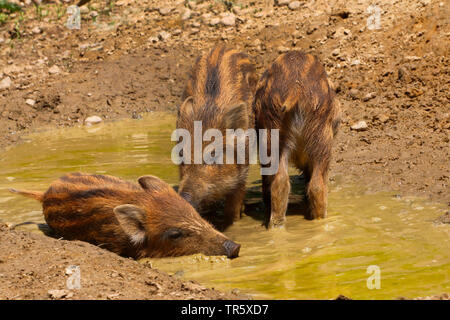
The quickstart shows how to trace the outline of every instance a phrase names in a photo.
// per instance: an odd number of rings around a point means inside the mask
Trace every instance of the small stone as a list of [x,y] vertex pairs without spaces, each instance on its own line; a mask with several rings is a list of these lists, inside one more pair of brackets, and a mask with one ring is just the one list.
[[332,56],[338,56],[340,54],[340,50],[341,49],[337,48],[335,49],[331,52]]
[[96,11],[92,11],[90,14],[91,17],[94,18],[98,17],[98,12]]
[[12,85],[12,81],[11,81],[10,77],[8,77],[4,78],[1,82],[0,80],[0,90],[7,89]]
[[175,29],[172,34],[175,36],[180,35],[182,32],[182,30],[180,29]]
[[200,28],[192,28],[190,32],[191,35],[197,34],[200,30],[198,29]]
[[366,102],[376,97],[376,92],[371,92],[367,94],[366,94],[363,99],[364,102]]
[[172,9],[169,7],[160,7],[162,8],[158,8],[160,9],[158,10],[160,14],[164,16],[169,14],[170,13]]
[[291,2],[290,2],[288,6],[290,8],[288,9],[294,10],[298,10],[296,9],[300,8],[301,4],[300,1],[293,1]]
[[159,38],[155,36],[150,36],[152,37],[149,37],[148,41],[151,43],[155,43],[159,41]]
[[351,126],[351,130],[360,131],[364,131],[368,129],[368,125],[367,124],[365,121],[360,121],[356,123]]
[[30,99],[26,99],[25,103],[30,106],[34,106],[36,102],[34,101],[36,100]]
[[352,66],[356,66],[361,64],[359,63],[361,63],[359,59],[355,59],[353,60],[352,60],[350,64]]
[[201,21],[206,24],[208,23],[208,22],[211,18],[212,14],[210,13],[205,13],[201,15]]
[[284,53],[289,51],[290,49],[284,46],[279,46],[277,49],[279,53]]
[[354,88],[352,89],[350,89],[349,94],[350,97],[354,100],[358,99],[359,97],[359,90]]
[[60,69],[57,65],[53,65],[49,70],[48,72],[51,74],[58,74],[60,73]]
[[197,28],[198,28],[202,25],[201,24],[197,22],[193,22],[195,23],[192,23],[192,27]]
[[220,23],[221,19],[220,21],[220,18],[212,18],[209,23],[210,26],[214,26]]
[[276,4],[279,6],[289,5],[289,4],[291,0],[276,0]]
[[42,29],[37,26],[35,27],[31,30],[32,32],[32,33],[36,34],[40,34],[42,31]]
[[382,123],[386,123],[390,118],[388,115],[384,114],[381,114],[377,116],[378,120]]
[[233,6],[232,10],[234,13],[239,15],[240,14],[242,10],[240,6]]
[[48,293],[49,297],[53,299],[58,300],[63,298],[69,295],[70,292],[67,290],[49,290]]
[[191,10],[187,8],[186,8],[182,14],[181,17],[182,20],[186,20],[190,19],[190,18],[192,14]]
[[230,14],[225,16],[219,21],[225,26],[234,26],[236,22],[236,18],[234,14]]
[[88,127],[89,126],[101,123],[103,120],[98,116],[91,116],[85,119],[85,123]]
[[163,41],[165,41],[171,37],[171,34],[165,31],[161,31],[158,35],[158,38]]
[[190,9],[195,9],[197,6],[197,4],[195,0],[190,0],[192,1],[188,1],[188,5]]

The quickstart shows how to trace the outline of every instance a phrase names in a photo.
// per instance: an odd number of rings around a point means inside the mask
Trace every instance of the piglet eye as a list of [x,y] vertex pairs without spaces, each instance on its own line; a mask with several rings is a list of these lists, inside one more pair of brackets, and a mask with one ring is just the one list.
[[182,235],[182,234],[181,230],[177,229],[170,229],[164,232],[164,237],[168,239],[173,240],[180,238]]

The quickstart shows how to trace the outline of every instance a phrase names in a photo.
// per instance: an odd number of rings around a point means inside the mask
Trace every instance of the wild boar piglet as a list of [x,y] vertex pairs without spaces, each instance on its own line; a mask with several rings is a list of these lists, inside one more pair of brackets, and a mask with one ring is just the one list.
[[[224,201],[225,224],[227,225],[240,218],[241,211],[245,194],[245,187],[249,165],[249,138],[245,138],[244,145],[239,146],[237,140],[227,138],[227,130],[241,130],[245,132],[250,128],[254,130],[254,115],[252,109],[252,103],[257,79],[255,75],[255,67],[246,54],[220,44],[207,53],[198,58],[194,65],[186,86],[183,96],[184,101],[179,108],[177,123],[177,129],[187,130],[193,139],[195,132],[195,122],[201,124],[201,137],[205,138],[205,133],[210,129],[218,130],[221,134],[222,139],[222,148],[216,154],[215,150],[209,155],[213,160],[208,164],[200,150],[199,163],[194,163],[199,148],[190,147],[190,163],[181,162],[180,167],[180,182],[179,193],[201,212],[220,201]],[[207,152],[210,141],[217,138],[202,139],[201,151]],[[245,158],[240,162],[237,158],[238,148],[245,148]],[[227,143],[235,149],[227,155]]]
[[[290,183],[288,173],[288,161],[302,171],[307,183],[306,192],[311,218],[325,218],[327,211],[327,181],[333,141],[337,133],[340,121],[340,114],[339,105],[335,98],[335,94],[329,82],[324,68],[315,56],[298,51],[290,51],[279,56],[262,75],[258,83],[253,107],[255,112],[256,129],[279,129],[279,167],[276,174],[262,176],[263,188],[263,197],[266,209],[266,222],[269,227],[279,226],[284,223],[290,189]],[[267,141],[267,150],[272,150],[269,134]]]
[[203,219],[191,205],[177,194],[173,188],[155,176],[143,176],[138,179],[138,185],[112,176],[72,173],[63,176],[51,184],[47,192],[42,192],[10,189],[12,192],[36,199],[42,203],[45,220],[56,235],[68,240],[81,240],[100,246],[123,256],[136,258],[176,256],[200,253],[207,255],[225,255],[231,258],[238,257],[240,245],[235,243],[219,232]]

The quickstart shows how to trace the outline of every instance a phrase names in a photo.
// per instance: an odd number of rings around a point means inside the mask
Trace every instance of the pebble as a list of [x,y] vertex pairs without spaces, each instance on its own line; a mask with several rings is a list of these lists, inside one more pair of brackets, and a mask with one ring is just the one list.
[[163,41],[164,41],[170,38],[171,36],[171,34],[165,31],[161,31],[158,35],[158,38]]
[[186,20],[190,19],[190,18],[192,14],[191,10],[187,8],[186,8],[182,14],[181,17],[182,20]]
[[8,77],[4,78],[1,82],[0,80],[0,90],[7,89],[12,85],[12,81],[11,81],[10,77]]
[[220,23],[221,19],[220,21],[220,18],[212,18],[209,23],[210,26],[214,26]]
[[89,126],[101,123],[104,120],[98,116],[91,116],[85,119],[85,124]]
[[35,27],[31,30],[32,32],[32,33],[36,34],[40,34],[42,31],[42,29],[37,26]]
[[30,106],[34,106],[36,102],[35,100],[31,99],[26,99],[25,103]]
[[383,123],[386,123],[389,119],[390,117],[387,115],[385,114],[381,114],[377,116],[378,120]]
[[212,14],[210,13],[205,13],[201,15],[201,21],[206,24],[209,22],[207,21],[210,21]]
[[49,290],[48,293],[49,297],[53,299],[57,300],[61,299],[65,297],[69,298],[73,296],[73,293],[72,293],[67,290]]
[[152,43],[155,43],[159,41],[159,38],[155,36],[152,36],[148,38],[148,41]]
[[290,2],[288,6],[290,8],[288,9],[294,10],[298,10],[296,9],[300,8],[301,4],[300,1],[293,1],[291,2]]
[[277,49],[279,53],[284,53],[289,51],[290,49],[284,46],[279,46]]
[[278,6],[280,6],[289,5],[289,4],[291,0],[277,0],[276,2]]
[[376,97],[376,92],[371,92],[367,94],[363,97],[363,101],[365,101],[365,102],[370,100]]
[[172,34],[175,36],[180,35],[182,32],[182,30],[180,29],[175,29]]
[[47,71],[51,74],[59,74],[60,72],[60,68],[56,65],[54,65]]
[[164,16],[169,14],[171,12],[171,8],[169,7],[160,7],[162,8],[158,8],[160,9],[158,10],[160,14]]
[[351,129],[357,131],[364,131],[368,129],[368,126],[366,122],[364,121],[360,121],[356,123],[351,126]]
[[341,49],[337,48],[335,49],[331,52],[332,56],[338,56],[340,54],[340,50]]
[[354,88],[350,90],[349,93],[350,97],[355,100],[359,98],[359,90]]
[[302,249],[303,254],[304,253],[308,253],[312,251],[313,250],[309,247],[306,247]]
[[236,22],[236,18],[234,14],[229,14],[222,17],[223,18],[219,21],[225,26],[234,26]]

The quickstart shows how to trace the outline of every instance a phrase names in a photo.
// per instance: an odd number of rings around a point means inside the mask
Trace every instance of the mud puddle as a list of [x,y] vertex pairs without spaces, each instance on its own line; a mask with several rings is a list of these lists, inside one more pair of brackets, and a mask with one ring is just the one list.
[[[247,208],[243,218],[224,233],[242,245],[240,257],[231,261],[223,257],[207,257],[200,255],[176,258],[150,259],[153,266],[186,279],[196,280],[205,285],[224,290],[236,289],[259,298],[280,299],[331,299],[341,294],[357,299],[392,299],[400,296],[413,297],[448,292],[450,288],[450,231],[447,225],[438,225],[431,222],[445,212],[445,206],[415,198],[403,198],[391,193],[368,193],[364,189],[341,183],[338,177],[330,185],[328,218],[320,221],[309,221],[299,214],[302,210],[301,194],[304,187],[303,180],[292,170],[293,194],[285,228],[281,230],[267,231],[261,226],[262,214],[258,168],[253,165],[248,185]],[[178,169],[170,160],[171,143],[170,138],[175,123],[173,114],[153,113],[140,120],[129,120],[93,126],[58,130],[31,135],[22,144],[9,148],[0,155],[0,221],[15,223],[30,221],[43,224],[40,204],[32,200],[15,196],[6,191],[9,187],[40,190],[45,190],[52,181],[65,173],[75,171],[113,175],[134,181],[143,174],[155,174],[175,186],[178,180]],[[21,229],[38,231],[35,225],[24,225]],[[380,289],[376,289],[378,272]]]

